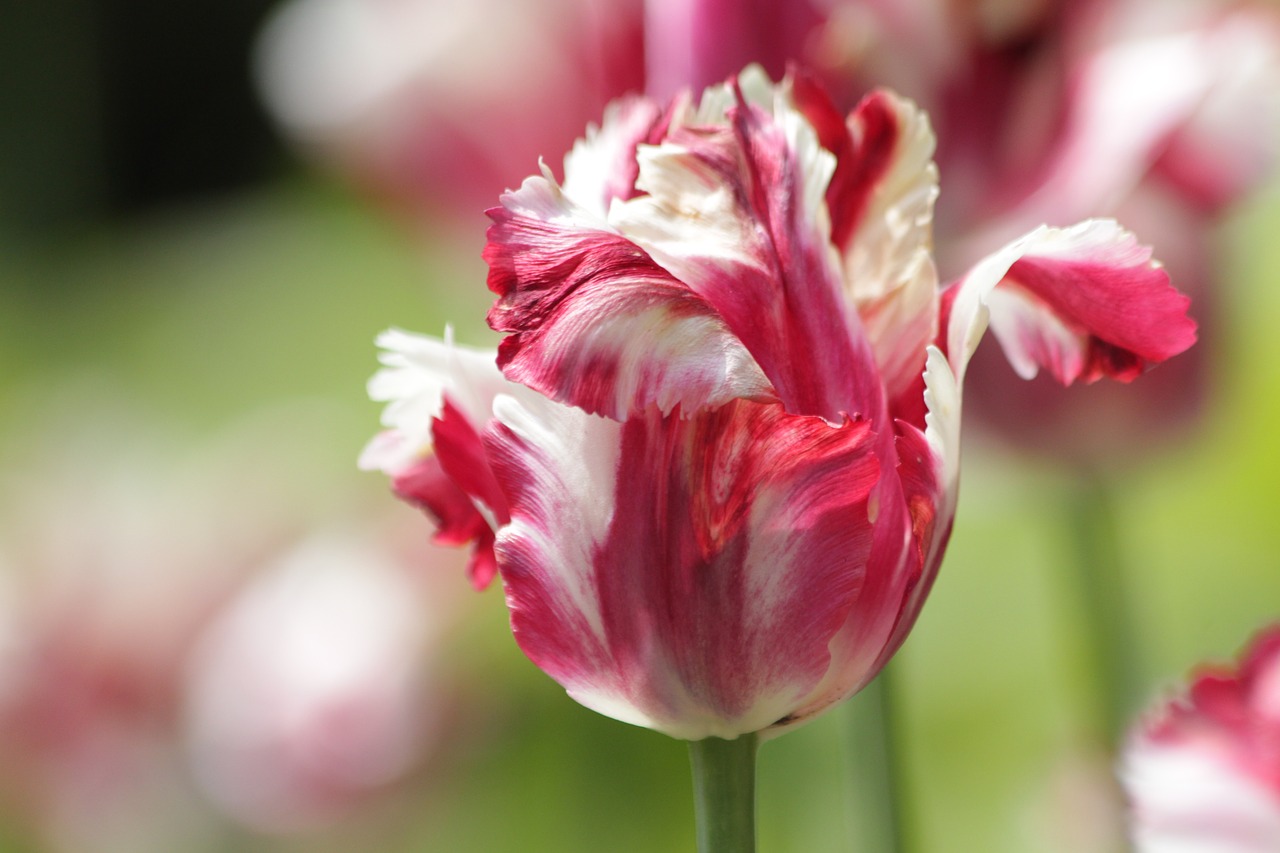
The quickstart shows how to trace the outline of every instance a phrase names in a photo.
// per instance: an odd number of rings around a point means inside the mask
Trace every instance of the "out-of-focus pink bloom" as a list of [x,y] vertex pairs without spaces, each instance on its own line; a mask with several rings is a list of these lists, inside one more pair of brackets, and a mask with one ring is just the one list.
[[536,2],[417,0],[292,0],[283,6],[265,29],[259,46],[258,77],[267,105],[292,138],[374,192],[420,215],[453,203],[473,211],[516,183],[541,155],[565,150],[577,133],[616,94],[643,86],[641,0],[540,0]]
[[[1010,217],[1015,220],[1071,219],[1116,205],[1149,176],[1172,180],[1189,201],[1206,208],[1217,207],[1247,191],[1274,157],[1278,31],[1275,16],[1259,4],[1190,0],[1163,2],[1121,0],[1108,3],[1042,3],[1039,10],[996,9],[997,4],[900,4],[919,12],[908,23],[897,10],[868,11],[868,27],[879,36],[843,59],[845,67],[865,80],[901,85],[934,111],[941,139],[938,159],[945,182],[957,185],[957,198],[940,203],[940,224],[949,242]],[[917,44],[926,60],[906,68],[902,45]],[[879,4],[847,2],[836,6],[869,8]]]
[[[325,420],[311,407],[255,416],[215,441],[183,442],[155,427],[155,420],[77,399],[73,428],[63,429],[58,413],[42,412],[40,437],[18,436],[4,446],[21,448],[21,457],[5,459],[0,491],[0,810],[7,825],[31,836],[38,849],[64,853],[161,853],[203,849],[227,824],[193,782],[183,728],[192,650],[213,641],[202,638],[247,582],[332,511],[315,504],[351,490],[334,488],[300,441],[282,448],[277,437]],[[298,788],[310,795],[328,768],[355,772],[335,759],[387,739],[404,747],[394,766],[405,767],[421,758],[431,730],[425,718],[419,739],[401,739],[407,721],[389,713],[357,731],[342,725],[340,708],[307,677],[317,670],[289,671],[285,651],[265,642],[257,660],[276,674],[279,698],[317,727],[326,708],[331,712],[327,742],[295,740],[287,765],[276,755],[264,756],[257,779],[274,781],[299,766],[320,768]],[[295,557],[295,566],[310,555],[321,578],[338,573],[333,563],[351,558],[350,572],[370,571],[367,583],[353,582],[347,606],[356,608],[358,591],[384,584],[391,565],[422,563],[422,550],[377,524],[378,536],[361,527],[366,549],[316,547]],[[394,619],[406,608],[424,604],[419,597],[403,597],[359,647],[354,639],[341,651],[370,663],[368,707],[406,711],[409,696],[393,696],[391,671],[404,668],[407,649],[392,643]],[[371,776],[333,787],[333,802],[372,780]],[[426,674],[432,646],[419,643],[414,664]],[[200,702],[216,702],[205,676]],[[249,702],[242,683],[230,702]],[[302,697],[286,690],[306,684],[314,689]],[[337,608],[333,631],[349,624],[337,620],[347,611]],[[431,711],[428,701],[411,713]]]
[[58,435],[56,454],[35,442],[25,442],[22,462],[8,466],[0,501],[0,560],[8,602],[8,637],[0,642],[0,803],[9,821],[39,837],[41,848],[56,851],[162,851],[188,847],[208,828],[208,814],[185,779],[174,728],[184,656],[200,627],[251,567],[257,551],[277,536],[270,513],[254,517],[254,500],[243,498],[235,510],[216,501],[218,475],[179,453],[158,431],[81,407],[76,416],[93,424],[93,434]]
[[328,534],[304,542],[258,576],[218,616],[190,658],[186,706],[186,737],[197,778],[212,799],[242,824],[271,831],[288,831],[332,823],[387,789],[419,761],[437,716],[434,698],[427,690],[426,644],[438,633],[420,583],[402,566],[361,538]]
[[446,541],[474,541],[473,577],[480,586],[501,572],[516,637],[526,654],[588,708],[685,739],[777,731],[810,718],[863,686],[896,650],[914,622],[938,568],[956,508],[961,380],[988,322],[1019,372],[1050,371],[1060,382],[1129,379],[1189,346],[1196,336],[1186,303],[1145,248],[1112,221],[1091,221],[1066,229],[1037,228],[984,259],[941,291],[930,252],[932,207],[937,191],[933,134],[922,111],[886,91],[869,95],[845,121],[811,80],[790,77],[775,86],[757,67],[693,100],[681,94],[666,108],[643,97],[618,101],[566,158],[562,185],[545,170],[503,196],[489,232],[490,325],[508,334],[495,355],[394,331],[383,338],[385,369],[370,384],[391,429],[371,443],[362,463],[391,473],[396,491],[434,514]]
[[1131,801],[1134,842],[1140,853],[1270,853],[1280,848],[1280,628],[1277,624],[1256,636],[1236,668],[1209,668],[1196,675],[1188,690],[1164,702],[1135,729],[1125,750],[1122,776]]

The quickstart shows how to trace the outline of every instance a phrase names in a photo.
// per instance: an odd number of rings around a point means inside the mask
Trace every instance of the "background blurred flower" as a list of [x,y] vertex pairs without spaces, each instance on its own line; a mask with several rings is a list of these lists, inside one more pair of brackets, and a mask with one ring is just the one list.
[[[42,434],[17,442],[22,459],[4,459],[7,475],[0,497],[0,810],[48,851],[138,853],[212,848],[228,830],[207,797],[242,825],[291,832],[338,821],[385,795],[419,766],[433,739],[439,704],[427,691],[433,647],[445,623],[435,616],[450,596],[431,576],[430,555],[384,520],[377,534],[318,535],[327,488],[298,443],[286,450],[274,443],[284,423],[318,414],[306,405],[256,413],[213,439],[195,442],[120,403],[103,404],[91,396],[77,396],[70,424],[55,403],[44,408]],[[342,514],[346,527],[361,530],[360,511]],[[184,749],[184,722],[188,721],[192,749]]]
[[330,532],[314,535],[268,565],[217,615],[189,659],[185,718],[186,740],[197,778],[213,801],[247,826],[281,833],[335,823],[405,778],[437,734],[442,698],[429,688],[431,678],[429,644],[437,639],[448,603],[438,583],[433,597],[422,581],[439,566],[414,574],[367,538]]
[[288,133],[309,150],[382,197],[422,215],[455,205],[479,212],[523,176],[540,155],[566,149],[580,129],[614,95],[643,85],[640,0],[542,0],[516,3],[488,0],[461,5],[443,0],[294,0],[280,7],[262,35],[257,66],[265,100]]
[[92,411],[93,432],[58,425],[31,443],[20,463],[10,465],[3,496],[3,546],[12,628],[0,694],[0,789],[9,819],[19,819],[53,850],[161,851],[199,842],[209,826],[201,823],[202,809],[184,777],[173,734],[185,654],[203,624],[253,566],[257,553],[281,533],[278,516],[253,512],[254,500],[233,503],[222,500],[228,471],[205,468],[206,459],[183,458],[173,440],[154,424],[134,420],[117,406],[102,410],[81,402],[80,415]]
[[1133,837],[1140,853],[1261,853],[1275,850],[1280,836],[1280,625],[1265,629],[1253,639],[1236,668],[1209,667],[1196,674],[1187,690],[1161,703],[1133,732],[1125,752],[1122,777],[1132,802]]

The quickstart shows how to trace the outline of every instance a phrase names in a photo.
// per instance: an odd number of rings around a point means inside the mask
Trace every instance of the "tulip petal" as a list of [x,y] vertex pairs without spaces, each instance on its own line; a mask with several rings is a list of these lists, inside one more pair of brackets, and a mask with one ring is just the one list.
[[946,357],[935,347],[928,347],[927,368],[921,382],[926,429],[898,420],[893,452],[898,464],[892,474],[881,476],[874,498],[874,538],[861,591],[832,645],[833,661],[827,677],[788,725],[797,724],[861,689],[897,651],[915,622],[936,577],[952,527],[958,493],[960,391]]
[[494,530],[508,520],[505,500],[490,469],[479,434],[492,417],[493,399],[500,394],[530,395],[527,390],[505,380],[494,363],[495,353],[454,344],[450,329],[442,340],[392,329],[378,336],[383,367],[368,383],[372,399],[388,402],[382,420],[388,428],[367,445],[359,460],[362,468],[383,470],[392,477],[392,488],[399,498],[431,515],[437,526],[434,542],[446,545],[473,544],[467,572],[474,586],[483,590],[497,573],[493,550]]
[[636,145],[652,140],[664,127],[664,113],[653,100],[636,96],[631,96],[611,102],[606,109],[601,125],[589,127],[585,136],[577,141],[565,160],[565,178],[562,188],[565,197],[603,220],[613,200],[633,198],[638,170],[636,163]]
[[679,405],[686,413],[741,397],[768,399],[774,395],[759,367],[708,303],[657,265],[640,249],[572,201],[546,176],[528,178],[519,190],[503,196],[503,207],[489,211],[493,222],[484,256],[490,265],[489,284],[500,297],[488,315],[493,329],[511,333],[500,346],[499,363],[507,377],[562,402],[620,420],[652,403],[667,413]]
[[868,561],[867,582],[838,641],[848,649],[840,665],[844,671],[832,680],[846,690],[837,699],[851,694],[873,677],[898,650],[916,621],[939,570],[953,524],[958,498],[960,402],[959,387],[945,356],[935,347],[929,347],[923,380],[926,430],[899,420],[894,448],[898,464],[892,478],[881,478],[875,541]]
[[899,476],[911,534],[911,550],[908,561],[909,580],[902,595],[902,603],[893,633],[882,654],[882,661],[887,661],[901,644],[913,624],[936,577],[953,524],[958,499],[960,440],[960,388],[945,356],[935,346],[928,348],[925,378],[926,429],[922,432],[912,424],[900,422],[896,447],[899,460]]
[[494,365],[495,353],[491,350],[480,350],[453,343],[451,328],[446,330],[443,340],[392,329],[380,333],[376,341],[381,350],[379,360],[384,366],[368,382],[369,395],[374,401],[386,402],[381,421],[388,429],[376,437],[364,450],[359,463],[362,470],[382,470],[394,476],[432,452],[432,422],[443,410],[446,392],[450,395],[460,414],[476,425],[482,425],[489,420],[493,397],[500,393],[511,393],[511,387]]
[[967,364],[989,323],[1014,367],[1027,377],[1046,367],[1061,383],[1091,382],[1103,376],[1129,382],[1150,366],[1187,349],[1196,340],[1195,323],[1187,315],[1189,300],[1173,288],[1164,269],[1152,261],[1150,249],[1138,244],[1134,237],[1111,220],[1090,220],[1066,229],[1040,228],[983,260],[943,296],[949,310],[947,352],[956,376],[962,381]]
[[880,90],[865,98],[847,120],[849,148],[840,159],[828,194],[833,223],[833,238],[844,256],[844,285],[860,314],[890,400],[913,383],[923,369],[925,347],[936,337],[938,274],[931,257],[933,204],[938,195],[938,173],[932,157],[936,143],[927,116],[911,102]]
[[758,74],[744,74],[736,87],[708,90],[694,118],[704,124],[675,126],[660,145],[639,147],[639,188],[648,194],[614,206],[609,219],[621,232],[644,248],[653,259],[713,305],[763,370],[789,412],[822,416],[837,423],[845,412],[879,419],[884,405],[879,377],[857,315],[843,293],[824,200],[835,163],[834,157],[820,146],[815,131],[782,88],[761,87]]
[[788,415],[780,405],[738,401],[691,418],[652,412],[619,425],[548,403],[540,407],[503,405],[497,409],[503,425],[490,434],[490,451],[511,504],[512,523],[500,532],[497,547],[518,642],[531,659],[560,682],[577,701],[602,713],[684,738],[729,737],[766,728],[791,714],[823,678],[831,661],[830,643],[859,592],[873,533],[866,506],[880,472],[868,423],[847,421],[834,426],[820,418]]
[[476,589],[485,589],[491,583],[497,568],[493,551],[494,535],[492,523],[478,508],[469,495],[446,474],[438,455],[430,455],[392,477],[392,488],[397,497],[423,511],[435,522],[436,529],[431,541],[442,546],[472,545],[472,552],[467,565],[467,575]]

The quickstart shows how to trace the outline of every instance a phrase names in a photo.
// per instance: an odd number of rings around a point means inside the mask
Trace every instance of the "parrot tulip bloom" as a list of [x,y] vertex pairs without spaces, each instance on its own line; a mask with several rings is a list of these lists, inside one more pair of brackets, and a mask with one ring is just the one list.
[[385,369],[370,383],[373,397],[388,401],[385,432],[368,447],[362,464],[390,472],[397,492],[437,517],[444,541],[474,543],[473,578],[479,586],[501,573],[517,641],[528,656],[586,707],[684,739],[775,733],[808,719],[866,685],[904,641],[936,576],[956,507],[961,380],[988,322],[1020,373],[1045,369],[1064,383],[1110,376],[1126,381],[1195,341],[1186,301],[1132,236],[1108,220],[1035,230],[983,260],[947,289],[938,288],[929,227],[938,186],[929,121],[914,105],[887,92],[871,93],[845,120],[815,84],[800,76],[774,84],[754,68],[695,100],[684,94],[665,107],[643,97],[616,101],[566,158],[562,183],[545,167],[494,208],[485,255],[496,300],[488,321],[506,336],[495,355],[394,331],[383,338]]
[[1126,750],[1122,775],[1132,803],[1133,832],[1136,849],[1145,853],[1262,853],[1275,850],[1280,834],[1280,624],[1259,634],[1236,669],[1215,668],[1198,674],[1187,692],[1165,702],[1135,730]]

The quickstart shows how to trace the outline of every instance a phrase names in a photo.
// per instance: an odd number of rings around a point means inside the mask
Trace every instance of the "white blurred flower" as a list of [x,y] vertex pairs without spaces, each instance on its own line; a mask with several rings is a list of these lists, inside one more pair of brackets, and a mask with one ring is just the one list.
[[237,820],[260,829],[289,830],[331,821],[406,773],[416,763],[437,714],[434,699],[427,689],[423,650],[435,630],[420,590],[402,567],[368,543],[355,538],[321,534],[304,542],[257,577],[213,623],[190,662],[185,735],[198,779],[210,797]]

